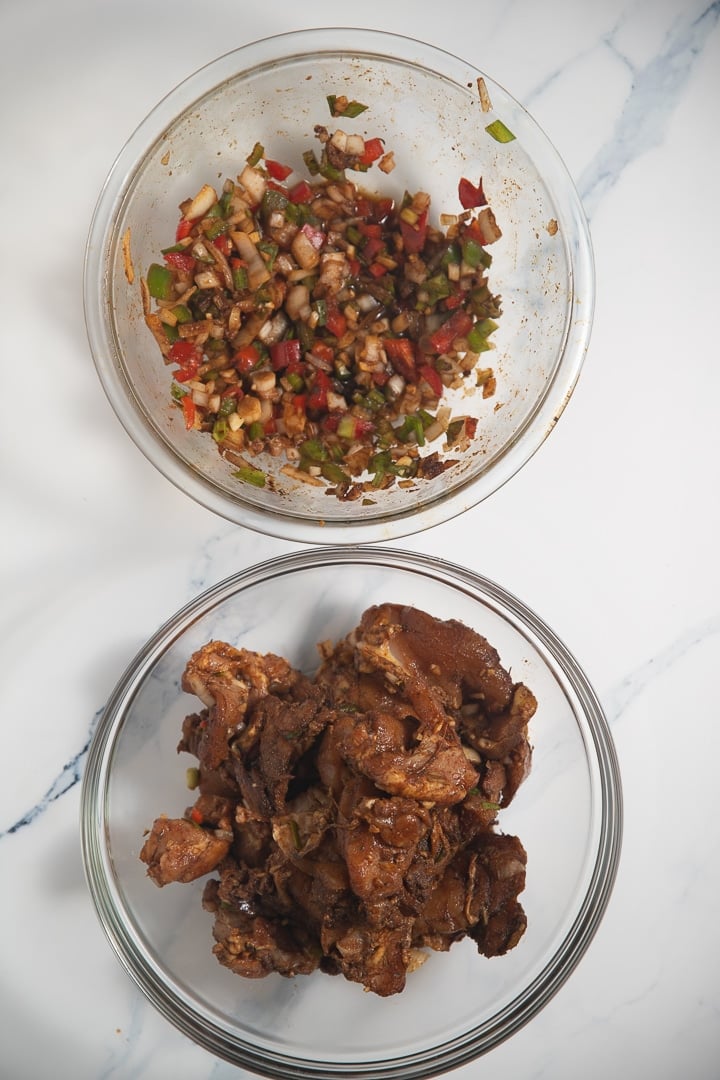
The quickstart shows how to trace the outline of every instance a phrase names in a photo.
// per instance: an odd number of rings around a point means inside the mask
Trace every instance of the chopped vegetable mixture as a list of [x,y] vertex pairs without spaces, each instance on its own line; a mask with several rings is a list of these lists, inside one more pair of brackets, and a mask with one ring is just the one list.
[[[175,238],[148,269],[142,282],[145,319],[173,373],[172,393],[188,428],[210,433],[240,481],[263,487],[268,481],[261,454],[285,458],[281,471],[349,499],[398,483],[407,486],[443,471],[451,463],[440,450],[468,445],[476,433],[476,418],[453,415],[444,400],[445,390],[473,383],[486,398],[495,392],[495,376],[481,361],[501,313],[500,300],[489,290],[489,246],[502,235],[479,182],[462,177],[457,188],[461,213],[440,216],[446,230],[432,225],[430,194],[420,191],[395,200],[368,192],[352,178],[376,167],[389,174],[395,162],[382,140],[315,127],[320,146],[303,154],[308,177],[300,177],[256,143],[238,177],[226,180],[219,191],[208,183],[183,204]],[[331,116],[357,117],[366,107],[345,98],[328,97]]]

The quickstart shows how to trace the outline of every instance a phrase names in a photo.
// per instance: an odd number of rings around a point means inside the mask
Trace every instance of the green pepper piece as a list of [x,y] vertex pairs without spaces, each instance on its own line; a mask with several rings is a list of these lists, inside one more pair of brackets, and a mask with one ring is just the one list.
[[316,325],[322,327],[326,325],[327,309],[327,305],[325,299],[318,299],[311,304],[312,310],[316,312],[318,320]]
[[330,462],[322,463],[321,470],[321,475],[327,480],[332,483],[339,484],[350,483],[350,476],[341,468],[337,464]]
[[239,267],[234,267],[232,272],[234,289],[237,291],[242,291],[248,289],[248,273],[246,267],[241,266]]
[[247,163],[251,166],[257,165],[259,161],[263,159],[264,155],[264,147],[260,142],[256,142],[250,154],[247,158]]
[[326,461],[328,457],[328,452],[325,446],[317,439],[310,439],[305,441],[300,445],[299,450],[301,457],[315,463]]
[[230,395],[222,399],[218,412],[218,418],[225,418],[236,411],[237,404],[237,400],[234,395]]
[[248,436],[250,440],[255,440],[264,438],[265,432],[263,424],[259,421],[254,421],[249,425],[248,432]]
[[490,346],[488,340],[489,335],[493,333],[498,327],[498,324],[493,320],[489,318],[475,324],[467,336],[468,349],[472,352],[478,353],[489,350]]
[[499,118],[485,127],[486,132],[492,136],[498,143],[507,143],[513,141],[516,137]]
[[403,442],[407,442],[414,436],[419,446],[423,446],[425,443],[424,429],[421,418],[416,414],[412,414],[405,417],[403,422],[395,431],[396,436]]
[[193,316],[189,308],[183,304],[179,304],[171,309],[173,314],[177,320],[177,322],[181,324],[193,321]]
[[257,487],[264,487],[266,483],[266,478],[265,473],[258,469],[248,466],[244,466],[233,472],[233,477]]
[[463,241],[462,248],[462,253],[463,261],[469,266],[474,268],[484,264],[484,248],[475,240],[471,238],[467,238]]
[[212,433],[213,438],[216,442],[221,443],[226,438],[228,430],[228,425],[225,418],[221,418],[216,420],[213,426]]
[[315,152],[313,150],[305,151],[302,156],[306,167],[310,175],[314,176],[318,175],[320,168]]
[[167,338],[172,344],[179,339],[179,332],[176,326],[172,326],[168,324],[164,323],[163,326],[164,331]]
[[167,300],[172,299],[174,295],[174,276],[171,270],[166,267],[156,263],[152,263],[148,270],[147,277],[147,286],[151,297],[161,300]]

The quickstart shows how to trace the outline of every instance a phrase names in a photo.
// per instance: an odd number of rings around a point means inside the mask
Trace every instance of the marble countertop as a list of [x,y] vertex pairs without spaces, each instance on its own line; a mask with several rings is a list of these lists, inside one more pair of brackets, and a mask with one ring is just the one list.
[[159,625],[196,593],[244,566],[293,550],[293,545],[236,528],[183,496],[143,458],[116,421],[95,374],[82,319],[82,271],[85,239],[98,193],[117,151],[151,107],[181,79],[225,51],[257,38],[301,27],[362,24],[426,39],[479,65],[528,107],[564,157],[583,200],[594,239],[598,289],[595,325],[586,364],[573,398],[549,440],[509,485],[462,517],[396,544],[445,557],[490,577],[524,600],[562,637],[586,671],[604,705],[619,755],[625,798],[624,845],[617,882],[605,919],[576,971],[536,1019],[486,1057],[451,1074],[461,1080],[573,1080],[606,1077],[702,1080],[718,1075],[720,1055],[720,936],[716,916],[720,877],[717,777],[720,736],[714,687],[720,630],[719,467],[720,350],[717,333],[720,161],[716,114],[720,95],[720,3],[706,0],[493,0],[406,7],[368,0],[348,17],[324,0],[250,7],[226,0],[206,4],[28,0],[0,6],[0,203],[5,241],[0,269],[0,352],[5,372],[1,437],[2,663],[0,706],[5,765],[0,794],[1,956],[0,1071],[7,1080],[167,1080],[225,1080],[246,1075],[189,1042],[147,1005],[108,947],[85,885],[79,842],[79,793],[89,740],[107,697],[131,658]]

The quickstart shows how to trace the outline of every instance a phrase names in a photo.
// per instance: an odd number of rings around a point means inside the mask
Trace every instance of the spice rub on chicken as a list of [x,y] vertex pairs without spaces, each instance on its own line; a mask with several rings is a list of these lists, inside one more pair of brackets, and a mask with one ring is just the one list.
[[156,885],[190,881],[213,873],[203,892],[203,907],[214,915],[214,952],[220,963],[244,977],[306,974],[316,970],[340,975],[383,997],[398,993],[429,950],[445,951],[462,938],[470,938],[483,956],[499,956],[516,946],[525,931],[526,917],[518,898],[525,885],[526,854],[519,839],[499,831],[498,819],[530,769],[531,752],[527,729],[537,704],[529,688],[514,682],[494,649],[482,636],[456,620],[441,620],[413,607],[388,603],[368,608],[355,629],[338,643],[321,645],[321,666],[312,680],[278,656],[253,652],[212,641],[192,655],[183,674],[182,688],[199,698],[204,708],[186,717],[178,749],[197,757],[198,798],[181,818],[158,817],[147,835],[140,855]]

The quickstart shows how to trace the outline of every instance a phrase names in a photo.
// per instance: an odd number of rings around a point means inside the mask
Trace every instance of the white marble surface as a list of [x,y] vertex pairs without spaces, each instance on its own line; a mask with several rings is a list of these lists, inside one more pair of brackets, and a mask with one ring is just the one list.
[[172,4],[79,0],[7,2],[0,5],[0,203],[2,226],[0,349],[4,374],[0,466],[2,501],[2,676],[0,690],[4,768],[0,796],[0,1074],[8,1080],[227,1079],[244,1074],[189,1043],[145,1003],[110,951],[94,913],[82,873],[78,826],[79,785],[92,728],[127,661],[164,619],[203,587],[293,546],[237,529],[186,499],[156,473],[129,441],[104,398],[87,348],[81,299],[83,249],[94,201],[115,154],[151,106],[179,80],[223,52],[260,36],[307,26],[357,23],[423,38],[476,62],[529,107],[563,155],[586,203],[595,247],[599,298],[594,333],[580,384],[558,427],[525,469],[498,494],[462,518],[402,542],[401,546],[448,557],[498,581],[525,600],[561,635],[581,662],[604,703],[619,753],[625,791],[625,841],[617,885],[604,922],[579,968],[541,1014],[508,1042],[453,1076],[499,1080],[594,1080],[601,1077],[707,1080],[720,1075],[720,934],[716,912],[720,876],[717,771],[720,752],[716,679],[720,625],[718,535],[720,352],[718,333],[720,3],[703,0],[493,0],[416,5],[413,9],[372,0],[346,10],[323,0],[250,6],[231,0]]

